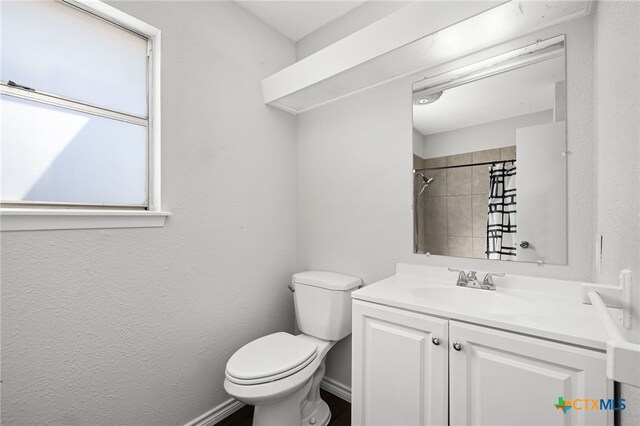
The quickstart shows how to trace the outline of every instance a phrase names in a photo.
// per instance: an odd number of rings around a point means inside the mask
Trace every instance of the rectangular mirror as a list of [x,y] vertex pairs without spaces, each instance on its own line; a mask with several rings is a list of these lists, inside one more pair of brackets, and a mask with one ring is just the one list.
[[566,137],[565,38],[561,35],[438,75],[426,78],[414,84],[413,93],[414,253],[500,260],[567,264]]

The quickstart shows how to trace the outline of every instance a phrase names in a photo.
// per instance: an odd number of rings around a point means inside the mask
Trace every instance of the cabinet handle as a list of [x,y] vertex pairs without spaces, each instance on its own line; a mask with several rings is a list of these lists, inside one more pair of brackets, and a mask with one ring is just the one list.
[[453,346],[453,348],[457,351],[461,351],[462,349],[462,344],[461,344],[458,342],[454,342],[452,346]]
[[440,345],[440,339],[437,337],[433,337],[432,339],[432,343],[437,346],[438,345]]

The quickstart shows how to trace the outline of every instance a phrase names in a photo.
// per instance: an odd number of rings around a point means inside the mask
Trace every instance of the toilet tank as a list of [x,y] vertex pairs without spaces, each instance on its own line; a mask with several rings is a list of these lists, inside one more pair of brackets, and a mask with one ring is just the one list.
[[304,333],[321,339],[335,341],[342,339],[351,333],[351,316],[352,312],[351,293],[362,285],[362,280],[358,277],[330,272],[320,271],[308,271],[299,273],[293,275],[292,282],[294,292],[295,310],[298,327]]

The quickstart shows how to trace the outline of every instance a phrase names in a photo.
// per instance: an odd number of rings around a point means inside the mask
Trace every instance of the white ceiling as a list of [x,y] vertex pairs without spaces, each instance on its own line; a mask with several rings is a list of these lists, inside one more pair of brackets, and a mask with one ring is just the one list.
[[541,111],[552,109],[554,105],[554,82],[565,80],[564,60],[562,56],[453,88],[445,91],[439,100],[431,104],[413,107],[414,128],[424,135],[428,135]]
[[288,1],[255,1],[236,0],[237,4],[257,17],[287,37],[296,42],[312,32],[361,5],[366,1],[341,0],[337,1],[308,0]]

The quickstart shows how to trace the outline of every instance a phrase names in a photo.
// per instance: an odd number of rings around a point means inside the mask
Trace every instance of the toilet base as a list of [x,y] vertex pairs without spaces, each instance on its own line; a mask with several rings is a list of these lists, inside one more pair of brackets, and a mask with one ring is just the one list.
[[331,418],[331,413],[327,403],[320,398],[320,384],[324,376],[325,370],[325,362],[323,360],[311,379],[295,393],[279,401],[263,405],[256,404],[253,421],[253,426],[326,426],[329,422]]
[[[256,404],[252,426],[327,426],[331,418],[331,413],[328,404],[321,399],[314,402],[312,408],[308,401],[301,401],[308,393],[313,381],[310,381],[297,392],[293,395],[280,403],[270,404],[262,406]],[[305,418],[300,418],[302,413]],[[305,407],[301,410],[301,406]]]
[[301,426],[327,426],[331,418],[331,413],[329,408],[326,402],[321,400],[316,403],[316,409],[305,418],[302,419]]
[[293,394],[281,400],[264,405],[256,405],[254,413],[252,425],[255,426],[296,426],[301,424],[301,409],[312,385],[312,380],[309,380],[306,384]]
[[313,376],[310,390],[302,410],[302,419],[301,426],[326,426],[331,418],[331,414],[328,405],[321,399],[320,390],[320,385],[325,373],[325,362],[324,359]]

